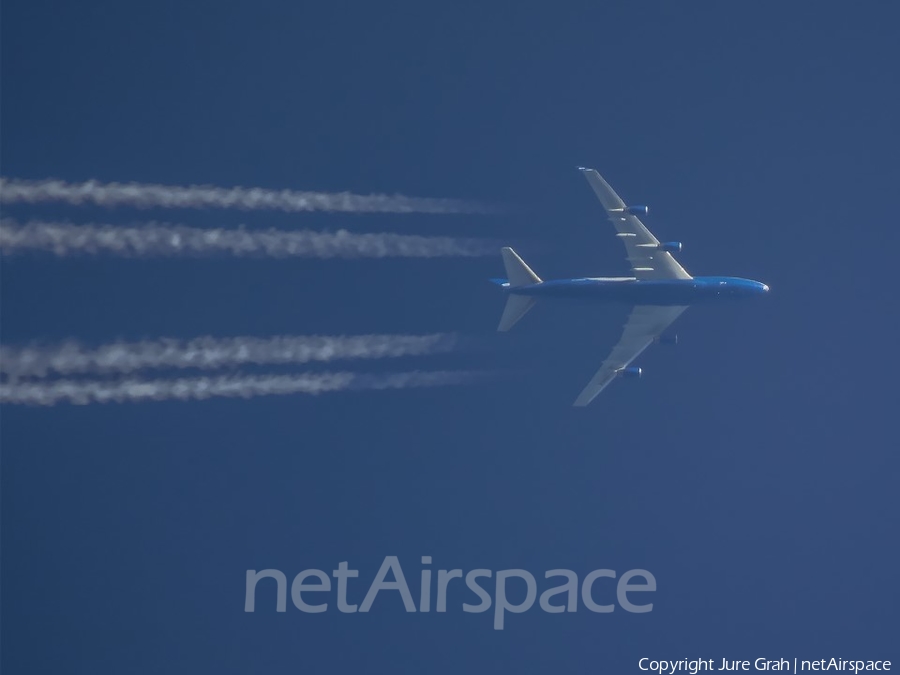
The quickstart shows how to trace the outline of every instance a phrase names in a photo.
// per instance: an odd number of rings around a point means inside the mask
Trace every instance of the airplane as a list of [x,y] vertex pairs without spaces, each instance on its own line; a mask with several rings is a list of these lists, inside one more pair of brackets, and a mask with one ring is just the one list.
[[507,300],[498,328],[502,332],[508,331],[528,312],[538,299],[559,297],[589,299],[601,302],[625,302],[633,306],[620,339],[595,375],[574,402],[574,406],[585,407],[618,377],[640,377],[643,370],[630,364],[653,342],[677,343],[677,336],[664,335],[668,327],[691,305],[703,302],[723,301],[766,295],[770,288],[762,282],[736,277],[692,277],[672,256],[682,250],[681,241],[660,242],[637,217],[648,213],[648,206],[626,204],[595,169],[579,167],[599,199],[625,247],[633,276],[577,278],[543,281],[511,247],[504,247],[501,252],[507,278],[490,280],[504,289]]

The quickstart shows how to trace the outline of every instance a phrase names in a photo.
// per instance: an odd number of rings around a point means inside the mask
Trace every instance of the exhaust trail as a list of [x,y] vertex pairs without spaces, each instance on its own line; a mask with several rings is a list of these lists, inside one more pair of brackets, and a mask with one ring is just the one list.
[[457,335],[444,333],[421,335],[402,335],[380,334],[348,336],[280,336],[265,338],[244,336],[229,338],[202,337],[188,340],[169,338],[131,342],[119,341],[91,348],[73,340],[54,345],[0,346],[0,371],[13,381],[30,377],[42,378],[52,374],[64,376],[76,374],[106,375],[114,373],[127,374],[146,369],[177,368],[216,369],[250,364],[263,365],[304,364],[311,362],[329,362],[342,359],[373,359],[446,353],[455,349],[461,341]]
[[94,180],[78,183],[72,183],[56,179],[28,180],[0,177],[0,201],[8,204],[62,202],[75,205],[90,204],[106,207],[165,208],[214,208],[248,210],[276,210],[288,212],[318,211],[356,213],[491,213],[493,209],[479,203],[455,199],[410,197],[403,195],[336,193],[237,187],[226,188],[209,185],[176,186],[156,184],[128,183],[104,183]]
[[151,222],[135,226],[118,226],[106,224],[92,224],[78,225],[67,222],[28,221],[25,225],[6,217],[0,221],[0,253],[11,255],[32,252],[48,252],[61,257],[76,255],[114,255],[124,257],[191,257],[225,255],[277,258],[379,258],[396,257],[419,258],[485,256],[496,252],[496,244],[483,239],[409,235],[386,233],[352,233],[342,229],[334,232],[280,230],[276,229],[258,230],[211,228],[196,228],[183,225]]
[[93,403],[203,400],[215,397],[246,398],[271,395],[307,394],[312,395],[341,391],[402,389],[468,384],[484,378],[484,373],[465,371],[411,371],[387,374],[361,374],[346,372],[289,375],[231,376],[147,380],[138,378],[110,382],[69,380],[0,384],[0,403],[15,405],[50,406],[66,402],[77,405],[85,405]]

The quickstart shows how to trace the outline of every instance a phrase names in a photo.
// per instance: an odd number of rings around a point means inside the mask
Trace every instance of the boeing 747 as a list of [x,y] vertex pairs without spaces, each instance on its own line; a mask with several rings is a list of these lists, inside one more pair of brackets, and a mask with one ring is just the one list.
[[691,304],[724,301],[764,295],[770,288],[762,282],[736,277],[692,277],[672,256],[682,250],[681,242],[660,242],[637,217],[648,213],[648,206],[627,205],[594,169],[580,168],[599,199],[625,247],[633,276],[576,278],[544,281],[508,246],[501,250],[508,279],[492,279],[509,296],[497,330],[508,331],[541,298],[563,297],[592,299],[601,302],[625,302],[633,306],[620,339],[595,375],[574,402],[574,406],[586,406],[617,377],[641,377],[642,370],[630,364],[653,342],[667,339],[662,334]]

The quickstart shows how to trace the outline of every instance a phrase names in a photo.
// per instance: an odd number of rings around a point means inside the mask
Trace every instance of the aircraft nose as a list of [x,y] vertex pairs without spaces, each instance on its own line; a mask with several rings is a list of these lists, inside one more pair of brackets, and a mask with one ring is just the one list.
[[767,293],[770,289],[768,285],[764,284],[762,286],[762,290]]

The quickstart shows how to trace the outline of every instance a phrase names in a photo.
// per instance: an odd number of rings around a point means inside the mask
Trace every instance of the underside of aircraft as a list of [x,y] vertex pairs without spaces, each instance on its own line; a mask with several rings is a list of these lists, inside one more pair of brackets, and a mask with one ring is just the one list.
[[627,277],[592,277],[543,281],[512,248],[506,247],[501,251],[507,278],[491,280],[506,291],[507,301],[497,330],[503,332],[510,330],[535,304],[539,298],[566,297],[628,303],[632,308],[620,339],[595,375],[574,402],[574,406],[586,406],[618,377],[640,377],[642,370],[630,364],[653,342],[673,339],[663,333],[692,304],[756,297],[768,293],[769,287],[761,282],[737,277],[692,277],[672,256],[683,248],[681,242],[660,242],[637,217],[648,213],[648,206],[627,205],[594,169],[580,168],[602,204],[625,248],[632,275]]

